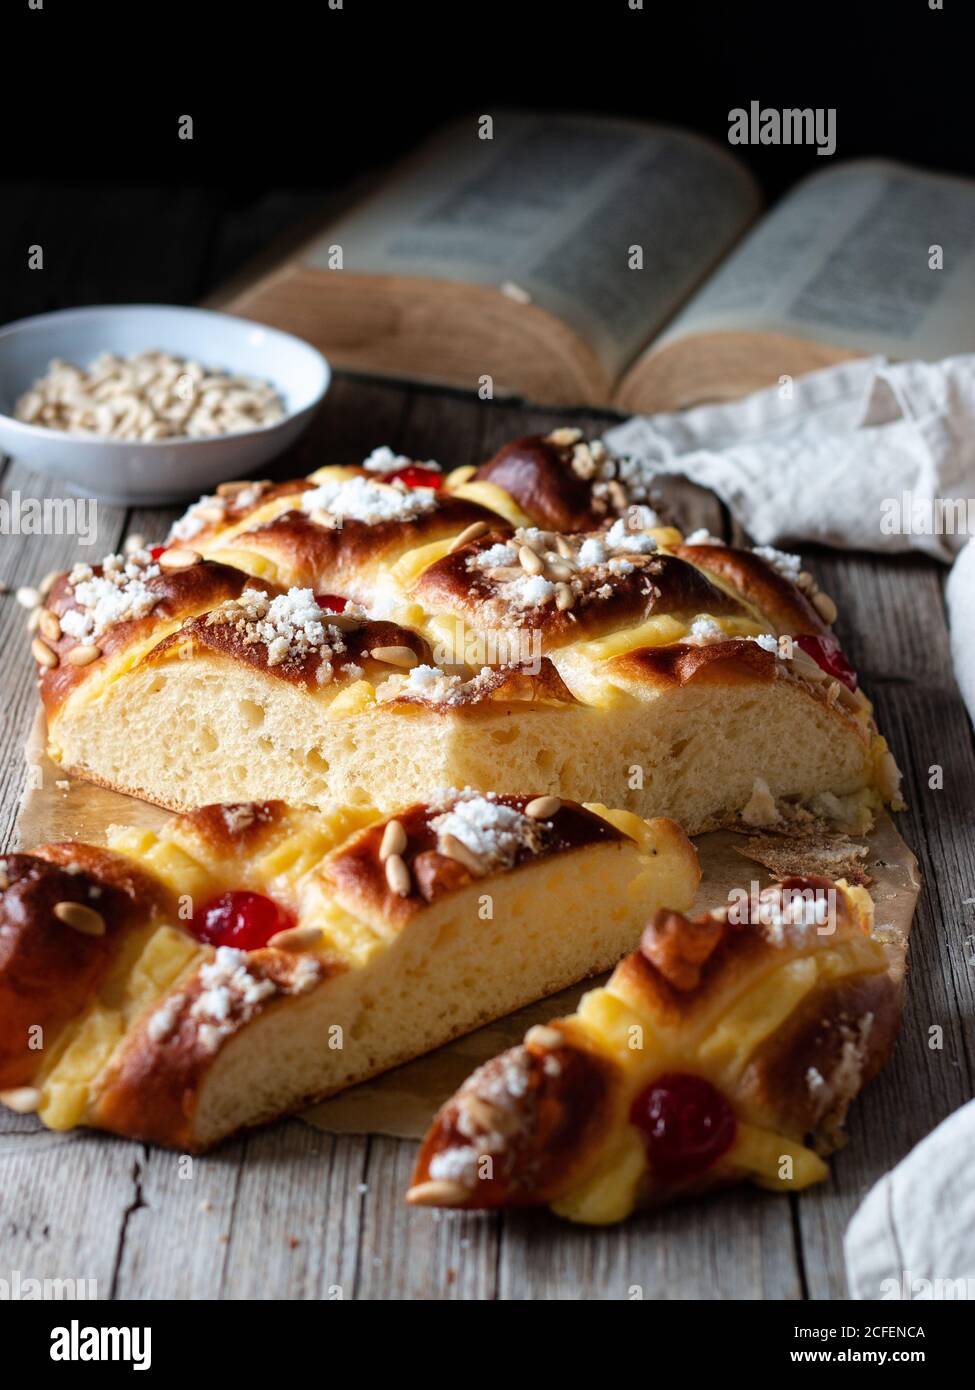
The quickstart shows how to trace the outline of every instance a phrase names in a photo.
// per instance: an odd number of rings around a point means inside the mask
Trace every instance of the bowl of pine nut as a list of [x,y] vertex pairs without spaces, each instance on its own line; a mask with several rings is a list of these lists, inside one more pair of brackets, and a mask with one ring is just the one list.
[[181,306],[121,305],[64,310],[21,320],[0,329],[0,452],[65,481],[66,488],[119,505],[163,505],[205,492],[227,477],[246,477],[285,450],[303,432],[328,388],[331,370],[325,358],[301,339],[262,324],[213,311]]

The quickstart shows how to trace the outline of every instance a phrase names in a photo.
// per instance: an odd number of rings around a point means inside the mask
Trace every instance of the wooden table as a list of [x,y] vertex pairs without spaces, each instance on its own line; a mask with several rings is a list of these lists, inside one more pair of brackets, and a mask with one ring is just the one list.
[[[879,720],[905,768],[910,806],[899,827],[920,858],[925,884],[912,943],[909,1003],[895,1061],[853,1109],[849,1148],[834,1159],[830,1181],[799,1196],[779,1197],[743,1189],[604,1231],[571,1228],[542,1213],[477,1217],[408,1210],[402,1203],[415,1145],[379,1137],[328,1137],[294,1119],[276,1124],[193,1161],[187,1177],[177,1155],[87,1133],[49,1134],[33,1119],[0,1112],[0,1275],[97,1278],[100,1296],[124,1298],[627,1298],[638,1285],[646,1298],[824,1298],[845,1296],[841,1237],[851,1215],[868,1186],[947,1114],[973,1095],[975,986],[975,881],[975,754],[972,733],[951,674],[938,566],[922,561],[823,554],[814,557],[814,569],[840,606],[840,636],[878,706]],[[289,477],[318,463],[359,458],[378,443],[454,465],[478,461],[514,434],[551,426],[566,417],[393,384],[338,378],[311,436],[275,472]],[[24,611],[8,596],[0,608],[5,657],[0,674],[0,846],[10,847],[23,777],[22,745],[35,708],[34,673],[24,633]],[[47,570],[71,564],[77,553],[73,537],[0,539],[0,580],[11,586],[36,583]],[[99,507],[99,556],[134,531],[161,537],[170,511],[135,512]],[[679,523],[728,533],[728,520],[712,497],[685,484],[666,489]],[[0,478],[4,495],[49,496],[50,483],[11,461]],[[929,790],[929,768],[944,767],[944,789]],[[944,1027],[943,1050],[927,1046],[931,1025]],[[599,431],[607,419],[581,416],[577,422]]]

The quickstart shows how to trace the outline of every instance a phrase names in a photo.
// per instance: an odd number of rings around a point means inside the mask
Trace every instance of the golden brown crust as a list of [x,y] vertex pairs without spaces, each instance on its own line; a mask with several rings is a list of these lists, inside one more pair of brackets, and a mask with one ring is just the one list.
[[[216,958],[200,965],[189,979],[174,987],[135,1025],[101,1081],[91,1116],[96,1124],[126,1136],[194,1151],[200,1147],[192,1128],[202,1086],[219,1050],[261,1013],[281,1006],[287,999],[310,991],[345,968],[338,963],[266,949],[252,952],[218,951]],[[251,1000],[248,995],[256,989],[262,997]]]
[[[442,852],[443,844],[433,821],[459,804],[454,797],[437,804],[417,804],[396,815],[406,835],[406,847],[400,854],[410,875],[410,893],[401,897],[389,884],[380,851],[388,818],[367,828],[331,856],[322,870],[341,902],[399,929],[431,902],[506,869],[597,844],[623,841],[625,836],[606,821],[574,802],[563,802],[554,814],[542,821],[523,817],[524,841],[505,863],[485,861],[477,872]],[[491,803],[521,813],[534,797],[490,796]]]
[[742,596],[746,603],[771,620],[777,634],[826,636],[831,633],[811,602],[801,590],[767,561],[750,550],[715,544],[692,545],[682,544],[673,547],[674,554],[716,577]]
[[[161,885],[122,858],[90,845],[68,843],[44,846],[32,854],[13,854],[0,861],[7,886],[0,894],[0,1090],[27,1084],[35,1075],[61,1027],[85,1007],[111,961],[114,941],[137,920],[145,920],[169,900]],[[55,916],[54,908],[61,903],[80,904],[97,912],[105,923],[103,936],[83,934]]]
[[499,525],[495,514],[477,504],[449,496],[439,497],[435,509],[410,520],[391,520],[368,523],[345,518],[340,526],[327,527],[302,510],[289,510],[262,525],[233,536],[227,543],[233,550],[263,557],[277,565],[284,587],[295,586],[342,594],[366,601],[370,597],[375,570],[389,566],[406,551],[458,533],[477,520]]
[[902,987],[884,972],[826,984],[814,991],[778,1030],[767,1038],[752,1056],[741,1083],[742,1098],[754,1113],[768,1116],[784,1133],[815,1136],[817,1151],[826,1154],[843,1142],[840,1133],[850,1102],[891,1057],[901,1017]]
[[593,1052],[565,1041],[550,1051],[529,1044],[513,1048],[483,1065],[438,1113],[421,1149],[412,1178],[413,1187],[430,1182],[456,1182],[458,1178],[474,1175],[465,1208],[476,1209],[541,1204],[552,1200],[568,1187],[588,1152],[596,1146],[610,1118],[615,1077],[613,1065]]
[[489,550],[499,537],[486,536],[433,563],[421,575],[412,593],[430,612],[455,612],[480,629],[506,629],[512,626],[541,633],[544,646],[550,649],[637,624],[656,614],[691,615],[702,614],[747,616],[746,610],[735,598],[719,589],[691,565],[669,555],[621,554],[627,568],[616,572],[607,564],[578,571],[573,581],[574,597],[573,607],[561,611],[554,600],[525,606],[511,596],[510,569],[486,570],[477,567],[477,557]]
[[[194,518],[188,527],[184,527],[185,517],[171,529],[166,543],[171,546],[208,546],[226,532],[242,523],[272,502],[284,497],[295,497],[297,506],[301,494],[313,488],[316,484],[304,478],[273,483],[263,480],[251,482],[233,495],[203,498],[186,513]],[[186,535],[178,534],[185,529]]]
[[[418,633],[390,622],[370,621],[348,631],[336,632],[335,640],[341,642],[343,650],[335,651],[329,647],[327,657],[318,649],[271,664],[267,644],[248,640],[244,632],[231,622],[220,621],[218,613],[204,613],[190,620],[147,653],[140,664],[151,665],[178,658],[186,652],[188,642],[195,649],[219,654],[241,662],[270,676],[311,691],[336,682],[351,682],[365,675],[375,680],[390,675],[396,668],[372,656],[372,651],[390,647],[404,647],[413,652],[418,663],[430,662],[430,646]],[[323,611],[322,622],[328,627],[328,614]]]
[[232,853],[253,854],[286,817],[289,807],[279,799],[261,802],[219,803],[202,806],[179,816],[174,828],[184,828],[203,842],[215,856],[224,857]]
[[572,469],[573,446],[569,444],[560,446],[541,435],[519,437],[506,444],[489,460],[478,468],[474,476],[475,481],[490,482],[506,491],[535,525],[567,532],[592,530],[614,513],[608,498],[593,497],[591,482],[575,474]]
[[496,713],[498,705],[513,704],[523,713],[556,705],[573,705],[578,703],[549,659],[542,657],[536,670],[514,666],[486,668],[477,676],[467,681],[462,681],[451,689],[448,699],[438,699],[405,690],[383,700],[384,704],[399,706],[411,705],[469,717]]
[[[134,644],[147,640],[162,623],[176,621],[205,611],[224,601],[237,597],[255,581],[240,570],[211,560],[161,573],[145,581],[147,589],[159,599],[146,617],[114,622],[92,640],[101,655],[84,667],[72,664],[68,654],[83,642],[63,632],[57,641],[39,637],[57,655],[58,663],[54,668],[41,668],[40,693],[48,717],[56,713],[76,688],[99,673],[107,662]],[[80,611],[68,574],[58,577],[47,599],[47,606],[59,619],[68,612]],[[102,574],[102,566],[92,566],[95,576]]]
[[715,683],[724,685],[741,683],[766,682],[776,679],[776,656],[751,640],[731,638],[726,641],[695,645],[680,643],[660,647],[640,648],[610,659],[605,663],[607,670],[635,680],[649,680],[658,684],[675,686]]

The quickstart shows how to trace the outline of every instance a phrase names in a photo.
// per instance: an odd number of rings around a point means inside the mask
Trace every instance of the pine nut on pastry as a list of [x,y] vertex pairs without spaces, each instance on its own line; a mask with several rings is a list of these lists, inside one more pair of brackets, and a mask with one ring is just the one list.
[[873,933],[873,904],[865,888],[813,877],[787,879],[750,900],[732,898],[723,909],[690,918],[669,910],[656,913],[636,950],[620,963],[606,986],[584,994],[576,1014],[530,1030],[523,1043],[481,1066],[438,1113],[422,1148],[407,1199],[414,1204],[471,1209],[545,1205],[577,1223],[619,1222],[635,1209],[744,1180],[778,1191],[798,1190],[828,1175],[822,1156],[837,1146],[848,1104],[887,1060],[899,1023],[905,943],[888,943]]
[[77,566],[54,585],[34,643],[53,761],[77,775],[181,811],[214,800],[278,798],[297,805],[372,804],[390,810],[448,784],[516,794],[524,788],[676,818],[690,833],[727,824],[775,825],[818,818],[861,832],[884,802],[898,807],[900,775],[829,624],[836,608],[794,557],[766,549],[746,550],[664,527],[644,503],[647,482],[573,430],[516,441],[480,469],[443,474],[388,453],[393,467],[329,467],[296,482],[235,484],[191,507],[163,546]]
[[212,805],[168,822],[160,832],[115,827],[105,848],[69,841],[0,859],[0,1101],[59,1130],[84,1124],[188,1150],[200,1150],[243,1127],[267,1120],[389,1068],[612,963],[635,941],[648,911],[688,908],[701,877],[694,848],[675,824],[544,796],[484,797],[472,792],[447,792],[386,818],[360,805],[325,814],[272,802]]

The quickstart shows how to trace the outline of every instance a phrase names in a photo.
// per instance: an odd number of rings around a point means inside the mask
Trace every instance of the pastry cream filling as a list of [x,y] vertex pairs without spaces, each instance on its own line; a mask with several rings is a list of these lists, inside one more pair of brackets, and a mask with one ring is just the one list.
[[301,509],[302,491],[278,496],[260,505],[239,520],[221,529],[196,545],[196,538],[191,537],[185,544],[207,557],[225,563],[234,563],[226,558],[228,543],[247,531],[263,526],[289,511]]
[[639,650],[673,645],[687,640],[696,621],[705,620],[716,625],[730,639],[757,636],[767,630],[767,626],[742,617],[695,613],[681,616],[658,615],[632,627],[610,633],[602,637],[576,643],[549,654],[565,684],[580,702],[597,707],[608,707],[630,697],[628,681],[618,675],[609,675],[602,667],[609,660]]
[[485,481],[471,481],[450,486],[450,495],[482,506],[494,512],[507,521],[515,528],[529,527],[533,525],[532,520],[519,507],[513,497],[498,485]]
[[67,1024],[55,1041],[34,1084],[41,1090],[42,1100],[37,1112],[45,1125],[53,1129],[68,1129],[83,1122],[88,1112],[91,1085],[102,1072],[132,1023],[173,985],[189,973],[209,953],[186,932],[169,925],[150,924],[126,934],[115,959],[94,1000],[81,1015]]

